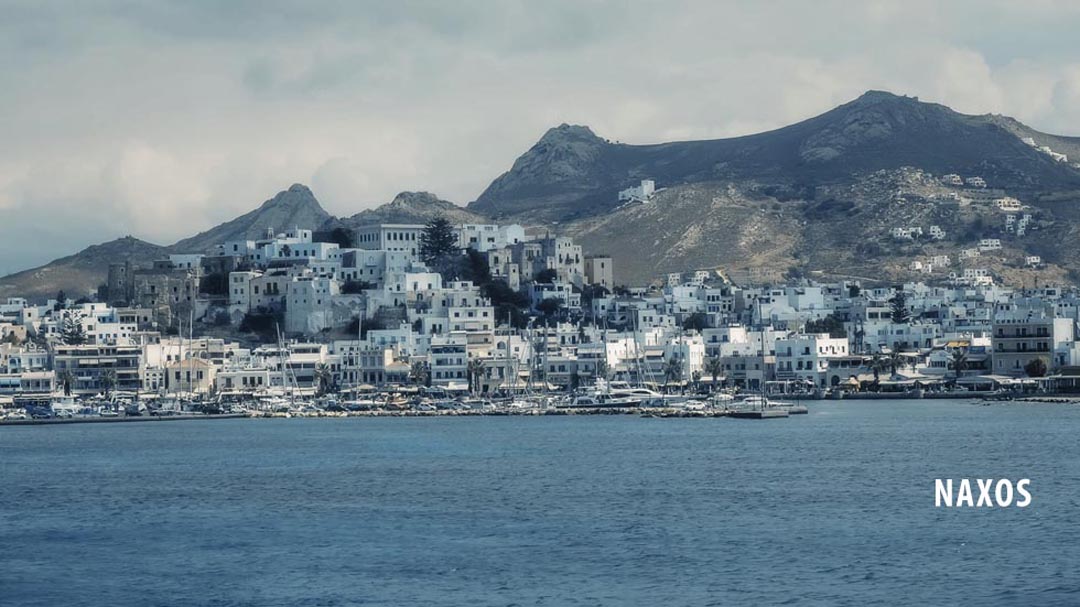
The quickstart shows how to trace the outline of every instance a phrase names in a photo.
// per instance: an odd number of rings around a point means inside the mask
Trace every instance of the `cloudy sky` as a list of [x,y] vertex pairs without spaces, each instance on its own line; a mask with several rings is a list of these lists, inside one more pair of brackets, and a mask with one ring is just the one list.
[[310,185],[328,212],[341,215],[386,202],[401,190],[428,190],[463,204],[473,199],[548,128],[563,122],[587,124],[603,137],[633,143],[732,136],[774,128],[822,112],[873,87],[916,96],[971,113],[1006,113],[1048,132],[1080,135],[1080,4],[1054,1],[904,2],[604,2],[583,0],[501,1],[276,2],[272,0],[217,2],[0,0],[0,248],[0,274],[22,269],[126,233],[164,245],[247,211],[296,181]]

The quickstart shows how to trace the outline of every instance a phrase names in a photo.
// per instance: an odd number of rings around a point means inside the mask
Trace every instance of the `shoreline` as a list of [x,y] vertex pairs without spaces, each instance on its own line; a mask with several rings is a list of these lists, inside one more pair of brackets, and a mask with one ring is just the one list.
[[[199,420],[257,419],[335,419],[401,417],[491,417],[633,415],[648,418],[704,418],[739,417],[740,409],[689,410],[666,408],[634,407],[630,408],[602,407],[592,408],[575,408],[468,410],[453,409],[428,411],[420,410],[370,410],[366,411],[302,413],[236,413],[153,416],[86,417],[12,420],[0,420],[0,426],[28,426],[186,421]],[[1017,403],[1022,404],[1058,404],[1075,405],[1080,404],[1080,396],[1066,396],[1044,395],[997,400],[972,396],[966,398],[982,405]],[[862,400],[928,400],[924,398],[878,398],[864,399],[855,398],[841,399],[823,399],[836,402]]]

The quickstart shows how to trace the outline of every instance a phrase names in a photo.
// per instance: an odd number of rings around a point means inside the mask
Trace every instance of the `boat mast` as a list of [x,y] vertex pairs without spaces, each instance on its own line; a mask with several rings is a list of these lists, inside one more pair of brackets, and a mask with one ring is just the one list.
[[[192,382],[193,368],[192,370],[193,360],[190,360],[188,365],[187,378],[188,385],[192,400],[194,400],[195,391]],[[188,358],[191,359],[191,350],[193,342],[193,308],[189,312],[189,336],[188,345],[189,349]]]
[[766,397],[765,384],[767,375],[766,370],[765,330],[765,326],[762,319],[761,334],[761,346],[762,358],[761,369],[762,373],[760,386],[761,408],[764,411],[766,403]]
[[512,323],[512,312],[508,309],[506,340],[505,345],[505,362],[504,373],[506,380],[507,390],[507,395],[512,397],[514,392],[514,385],[516,381],[512,385],[510,382],[513,375],[511,372],[512,366],[510,351],[511,345],[511,340],[513,328]]

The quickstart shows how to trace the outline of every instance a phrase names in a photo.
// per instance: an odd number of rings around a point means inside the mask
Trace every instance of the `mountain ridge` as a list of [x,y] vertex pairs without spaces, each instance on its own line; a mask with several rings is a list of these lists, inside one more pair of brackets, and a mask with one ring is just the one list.
[[[724,139],[684,141],[638,145],[612,142],[595,135],[588,127],[564,125],[550,129],[467,208],[499,218],[525,217],[549,221],[565,221],[607,212],[618,206],[617,191],[651,178],[661,187],[722,180],[766,180],[791,187],[813,187],[846,179],[859,172],[915,166],[937,173],[980,173],[1009,187],[1029,192],[1035,189],[1080,189],[1080,174],[1027,145],[998,118],[961,114],[943,105],[881,91],[869,91],[857,98],[816,116],[774,130]],[[1044,135],[1080,153],[1080,139]],[[562,169],[568,159],[576,163],[572,174]]]
[[[102,252],[113,249],[121,262],[129,250],[148,255],[207,252],[224,240],[261,238],[269,228],[279,231],[293,227],[325,231],[374,223],[422,223],[442,214],[455,223],[512,222],[553,228],[579,238],[587,251],[616,251],[617,280],[642,283],[661,273],[690,267],[745,266],[747,280],[777,279],[792,269],[821,276],[878,276],[887,281],[914,277],[899,262],[881,258],[863,264],[867,243],[886,242],[891,221],[936,221],[952,230],[947,243],[891,244],[907,262],[926,250],[940,254],[972,245],[972,236],[1003,237],[1011,260],[990,266],[1007,276],[1025,277],[1010,265],[1032,253],[1047,260],[1046,278],[1080,280],[1080,255],[1054,245],[1080,236],[1080,137],[1042,133],[1013,118],[996,114],[964,115],[943,105],[882,91],[869,91],[822,114],[777,129],[732,138],[643,144],[616,143],[597,135],[590,127],[564,123],[549,129],[471,203],[463,207],[426,192],[401,192],[388,203],[344,217],[330,216],[307,187],[297,183],[247,213],[166,247],[148,243],[138,246],[109,243],[0,279],[0,295],[35,291],[34,276],[78,278],[72,268],[84,268],[86,276],[72,285],[80,291],[103,279]],[[1041,239],[1020,239],[1002,233],[1001,216],[942,201],[963,194],[963,186],[951,189],[929,177],[946,173],[983,176],[991,188],[1022,199],[1036,217]],[[618,201],[617,192],[644,179],[656,181],[658,205],[646,208]],[[641,250],[641,235],[650,233],[652,250]],[[762,254],[772,241],[776,252]]]

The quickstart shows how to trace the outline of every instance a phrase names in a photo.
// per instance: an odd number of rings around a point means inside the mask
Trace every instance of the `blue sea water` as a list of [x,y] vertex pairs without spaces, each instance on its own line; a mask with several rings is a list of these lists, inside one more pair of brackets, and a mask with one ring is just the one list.
[[[1080,406],[1003,404],[985,407],[964,401],[811,402],[811,414],[784,420],[646,419],[631,416],[245,420],[0,428],[0,605],[186,606],[505,605],[1080,605],[1080,492]],[[1030,478],[1033,503],[1029,508],[935,509],[934,478]]]

